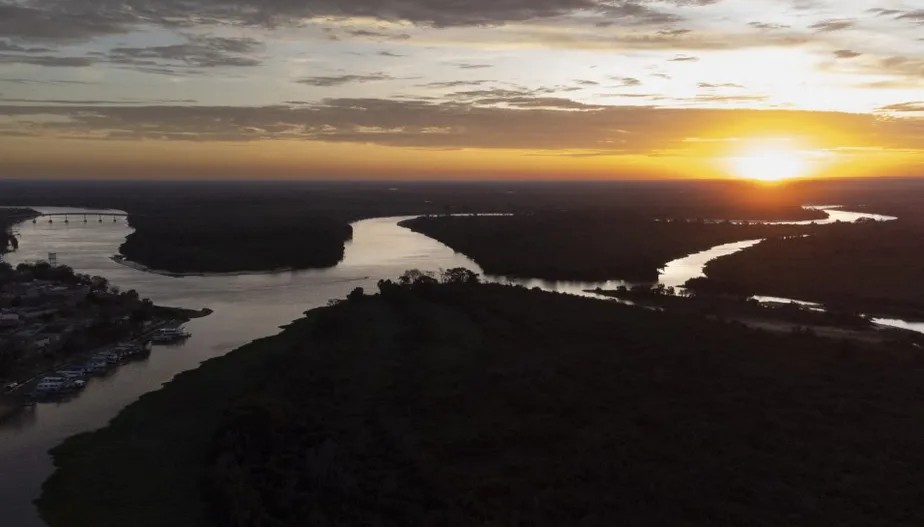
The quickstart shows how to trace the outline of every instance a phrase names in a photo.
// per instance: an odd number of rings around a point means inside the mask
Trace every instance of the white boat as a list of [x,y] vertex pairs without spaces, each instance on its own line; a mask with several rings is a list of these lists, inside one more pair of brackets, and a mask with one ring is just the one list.
[[50,393],[56,393],[64,391],[69,388],[70,382],[68,378],[57,376],[49,376],[41,379],[35,389],[36,392],[45,394]]
[[94,374],[102,373],[106,371],[110,368],[110,364],[104,359],[93,359],[86,363],[85,369],[91,373]]
[[162,328],[157,330],[152,337],[152,341],[158,343],[166,343],[173,342],[187,338],[191,336],[183,327],[173,327],[171,328]]
[[55,375],[69,379],[82,379],[86,377],[87,373],[85,369],[81,367],[74,367],[67,369],[58,371]]

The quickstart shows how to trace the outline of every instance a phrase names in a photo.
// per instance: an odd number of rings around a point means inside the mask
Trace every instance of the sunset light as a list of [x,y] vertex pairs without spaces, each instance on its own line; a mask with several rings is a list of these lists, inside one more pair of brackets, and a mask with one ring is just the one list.
[[787,147],[762,146],[745,149],[741,154],[729,159],[730,170],[734,176],[745,179],[770,182],[786,180],[801,177],[808,175],[809,169],[809,164],[804,153]]

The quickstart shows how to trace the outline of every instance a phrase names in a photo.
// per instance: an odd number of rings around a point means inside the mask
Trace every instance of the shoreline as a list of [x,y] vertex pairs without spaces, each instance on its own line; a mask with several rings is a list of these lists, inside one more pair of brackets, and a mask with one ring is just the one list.
[[275,268],[261,271],[260,270],[222,272],[173,272],[153,269],[137,262],[132,261],[121,255],[113,255],[108,258],[114,262],[132,269],[147,273],[175,278],[194,277],[225,277],[250,276],[268,274],[274,274],[299,271],[291,267]]
[[[871,324],[864,330],[843,325],[831,325],[807,323],[792,321],[771,317],[756,316],[752,314],[742,313],[725,315],[750,327],[764,329],[770,331],[791,331],[797,328],[803,328],[810,329],[820,336],[847,338],[866,341],[880,341],[881,339],[870,339],[869,336],[877,334],[881,337],[885,333],[901,334],[906,336],[919,338],[923,332],[908,328],[875,322],[883,317],[868,315]],[[642,298],[621,294],[617,290],[585,289],[584,292],[593,293],[616,301],[630,301],[639,306],[665,310],[669,308],[657,302],[657,298]],[[683,302],[695,302],[695,297],[681,300]],[[800,300],[782,299],[793,303],[800,304]],[[827,313],[830,309],[823,304],[818,304]],[[667,298],[680,299],[684,297],[667,295]],[[913,324],[911,320],[894,319]],[[743,301],[747,299],[738,299]]]
[[[82,360],[101,350],[120,343],[129,342],[136,342],[143,339],[152,334],[157,330],[177,320],[185,323],[190,320],[207,317],[215,312],[209,308],[203,308],[198,310],[163,306],[154,306],[164,314],[152,326],[138,335],[114,340],[106,344],[96,346],[63,357],[59,357],[50,363],[37,364],[19,379],[15,379],[16,387],[7,393],[0,394],[0,422],[24,407],[22,399],[26,395],[26,388],[40,378],[55,371],[63,365]],[[177,316],[170,317],[171,313]]]

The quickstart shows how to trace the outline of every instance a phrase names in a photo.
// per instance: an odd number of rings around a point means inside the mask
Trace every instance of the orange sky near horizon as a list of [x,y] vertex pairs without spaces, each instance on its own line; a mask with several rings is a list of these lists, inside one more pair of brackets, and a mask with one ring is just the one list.
[[0,178],[51,178],[580,179],[737,178],[770,181],[793,178],[924,175],[924,40],[920,39],[921,13],[886,0],[794,2],[775,0],[546,0],[473,0],[460,10],[457,2],[435,0],[262,2],[258,0],[164,2],[145,0],[81,4],[82,16],[74,18],[71,0],[27,0],[0,25]]

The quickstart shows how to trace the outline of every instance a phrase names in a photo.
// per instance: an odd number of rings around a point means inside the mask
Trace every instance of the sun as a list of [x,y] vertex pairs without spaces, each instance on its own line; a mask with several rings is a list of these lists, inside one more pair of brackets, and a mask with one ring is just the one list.
[[742,150],[733,157],[728,158],[730,171],[739,178],[770,182],[786,180],[805,176],[809,171],[809,164],[804,154],[797,150],[781,145],[753,145]]

